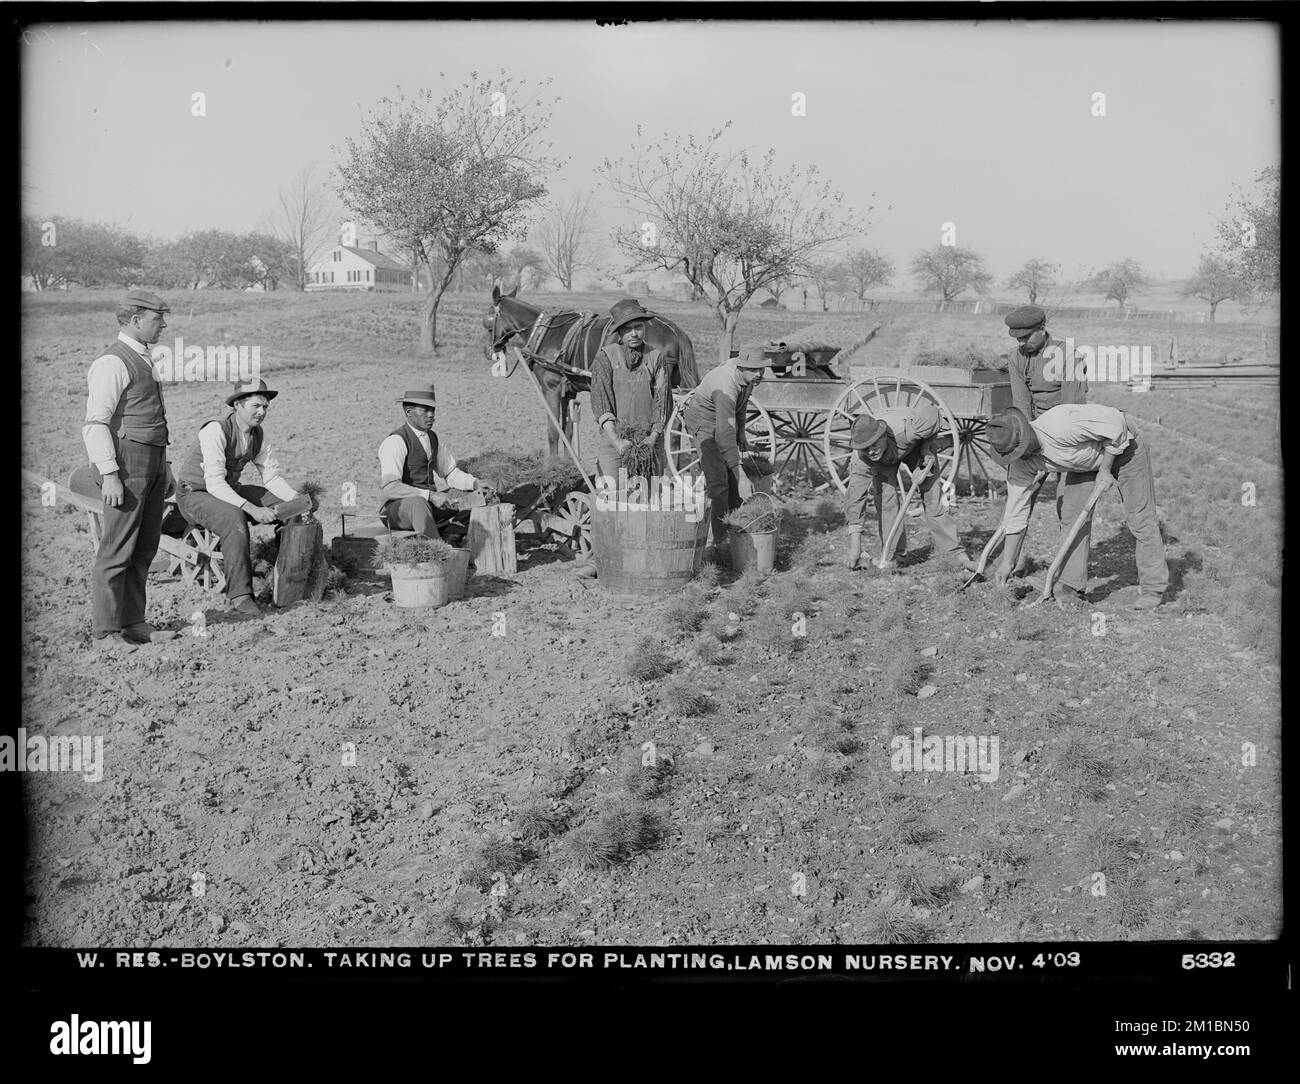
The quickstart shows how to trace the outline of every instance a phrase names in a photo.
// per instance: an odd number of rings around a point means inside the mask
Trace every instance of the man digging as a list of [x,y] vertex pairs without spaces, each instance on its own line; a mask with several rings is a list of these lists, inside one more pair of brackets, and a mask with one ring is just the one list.
[[925,523],[932,537],[934,555],[971,571],[974,567],[959,542],[955,519],[945,504],[934,444],[940,425],[939,411],[932,403],[920,402],[911,405],[886,408],[878,416],[863,414],[855,420],[850,439],[851,455],[845,507],[848,536],[847,564],[850,571],[858,567],[862,551],[862,533],[867,522],[869,506],[874,503],[879,538],[882,548],[881,568],[892,572],[907,549],[906,528],[900,529],[893,554],[882,552],[890,529],[905,508],[897,477],[900,462],[914,473],[929,466],[930,472],[919,484]]
[[379,514],[391,530],[411,530],[434,539],[441,538],[439,524],[444,528],[460,510],[454,495],[437,491],[439,478],[451,489],[477,492],[487,499],[493,496],[491,488],[460,468],[450,449],[432,429],[437,407],[435,387],[430,384],[405,391],[397,402],[404,408],[405,422],[384,439],[378,450],[381,474],[381,489],[385,499]]
[[[1135,538],[1139,593],[1133,609],[1150,611],[1160,606],[1170,580],[1156,508],[1152,468],[1147,448],[1119,409],[1095,404],[1063,404],[1051,408],[1032,420],[1014,407],[990,420],[986,433],[995,459],[1008,470],[1008,498],[1002,522],[1006,532],[1003,554],[994,582],[1005,587],[1019,554],[1033,506],[1027,495],[1037,470],[1097,474],[1091,493],[1084,485],[1067,485],[1057,504],[1062,526],[1061,543],[1093,493],[1100,495],[1113,484],[1117,485],[1128,528]],[[1091,519],[1086,519],[1066,554],[1055,596],[1067,604],[1081,605],[1086,599]]]
[[755,386],[762,380],[768,362],[759,346],[747,346],[734,358],[711,369],[691,395],[684,412],[683,422],[700,454],[701,467],[711,508],[712,559],[720,566],[730,566],[730,560],[726,544],[727,530],[724,517],[754,494],[753,485],[743,469],[740,456],[749,450],[745,434],[745,421],[748,403]]
[[[183,459],[178,476],[178,508],[187,520],[219,535],[227,582],[226,591],[231,611],[243,618],[261,618],[262,610],[253,597],[249,523],[276,523],[277,506],[300,496],[281,475],[264,433],[264,422],[271,401],[278,395],[261,379],[239,386],[225,401],[230,410],[221,418],[204,423]],[[240,484],[241,472],[251,463],[259,470],[262,486]],[[313,497],[311,503],[313,512],[319,503]]]

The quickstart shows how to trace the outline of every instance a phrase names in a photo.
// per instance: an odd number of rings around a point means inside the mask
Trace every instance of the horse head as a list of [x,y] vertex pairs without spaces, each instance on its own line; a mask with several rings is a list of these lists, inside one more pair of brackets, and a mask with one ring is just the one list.
[[485,358],[489,361],[496,361],[502,358],[509,340],[532,326],[541,310],[515,298],[519,285],[504,294],[497,285],[492,288],[492,309],[482,318],[482,325],[487,333],[484,349]]

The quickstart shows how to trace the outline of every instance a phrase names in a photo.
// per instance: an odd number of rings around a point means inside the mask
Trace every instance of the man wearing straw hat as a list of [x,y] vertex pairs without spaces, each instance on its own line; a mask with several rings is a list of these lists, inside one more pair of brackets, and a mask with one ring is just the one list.
[[742,467],[741,455],[749,450],[744,430],[748,403],[754,388],[763,378],[768,361],[759,346],[746,346],[733,358],[709,371],[690,396],[683,417],[684,425],[700,454],[700,464],[711,506],[711,528],[714,550],[713,560],[720,565],[729,565],[726,545],[727,529],[723,518],[753,494],[753,485]]
[[620,476],[621,458],[631,443],[621,434],[633,427],[648,433],[640,441],[653,450],[653,474],[663,474],[662,438],[670,408],[669,374],[658,350],[645,348],[646,322],[654,317],[634,299],[624,299],[614,304],[606,334],[614,335],[614,340],[601,348],[591,365],[591,402],[600,436],[597,448],[597,462],[601,476],[617,480]]
[[92,572],[92,631],[96,641],[115,636],[132,643],[146,643],[175,635],[157,631],[145,621],[147,572],[158,549],[166,499],[171,493],[171,477],[166,458],[169,435],[160,385],[151,363],[149,347],[157,342],[170,307],[153,293],[136,291],[121,299],[116,314],[120,330],[117,337],[91,365],[87,375],[88,395],[83,436],[89,462],[89,487],[100,492],[104,504],[102,533]]
[[[1006,535],[1003,554],[994,582],[1005,585],[1018,556],[1028,525],[1032,506],[1028,494],[1037,470],[1070,472],[1058,509],[1062,525],[1062,543],[1093,492],[1102,493],[1113,484],[1117,485],[1128,528],[1135,537],[1139,595],[1132,608],[1150,611],[1160,606],[1170,581],[1154,493],[1153,474],[1145,439],[1139,440],[1126,415],[1116,408],[1093,404],[1060,404],[1031,419],[1014,407],[991,419],[986,430],[994,458],[1008,469],[1008,497],[1003,519]],[[1054,594],[1061,601],[1078,604],[1086,600],[1090,521],[1085,520],[1067,555]],[[1096,480],[1092,487],[1086,484],[1094,471]]]
[[[263,613],[252,595],[249,522],[264,524],[277,522],[276,506],[299,495],[281,475],[265,436],[264,423],[271,402],[278,394],[260,378],[237,387],[224,401],[230,410],[222,417],[203,424],[183,459],[178,474],[177,507],[187,520],[219,535],[227,584],[225,589],[231,610],[240,617],[257,618]],[[245,485],[239,482],[244,469],[250,463],[259,470],[262,486]],[[313,496],[312,510],[319,505]]]
[[432,431],[437,405],[434,384],[409,389],[396,401],[404,408],[405,422],[386,437],[378,448],[384,502],[379,513],[391,530],[412,530],[435,539],[442,537],[437,524],[449,521],[457,510],[453,498],[438,491],[438,481],[443,479],[445,488],[479,492],[491,498],[492,489],[459,467],[450,447]]
[[[919,470],[926,459],[932,461],[932,473],[919,484],[925,523],[932,537],[934,556],[955,561],[962,567],[973,571],[973,566],[959,542],[956,521],[944,503],[937,462],[934,458],[934,439],[940,429],[940,415],[934,404],[923,401],[911,405],[886,408],[877,415],[863,414],[855,419],[850,437],[851,455],[845,506],[849,535],[847,564],[850,570],[856,568],[861,554],[861,540],[870,505],[874,504],[881,547],[891,526],[904,510],[897,477],[900,462],[913,471]],[[896,567],[895,559],[907,553],[906,529],[900,530],[894,554],[882,554],[882,567],[889,571]]]

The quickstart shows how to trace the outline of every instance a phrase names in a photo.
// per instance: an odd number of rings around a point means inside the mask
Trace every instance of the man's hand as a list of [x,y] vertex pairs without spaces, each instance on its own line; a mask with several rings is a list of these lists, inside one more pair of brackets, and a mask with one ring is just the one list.
[[744,471],[740,469],[737,480],[739,494],[742,500],[748,500],[754,495],[754,486]]
[[1094,493],[1099,494],[1104,494],[1106,490],[1116,483],[1116,478],[1108,471],[1102,470],[1097,472],[1094,488]]
[[125,489],[119,475],[117,472],[102,476],[102,493],[104,504],[110,507],[119,508],[123,505]]
[[274,508],[251,505],[245,509],[246,514],[257,523],[262,524],[266,524],[276,522],[278,516]]
[[474,491],[480,493],[487,503],[493,503],[498,500],[498,496],[495,490],[489,484],[479,481],[475,482]]
[[613,444],[616,451],[620,456],[624,454],[631,445],[630,441],[620,437],[616,436],[613,439]]

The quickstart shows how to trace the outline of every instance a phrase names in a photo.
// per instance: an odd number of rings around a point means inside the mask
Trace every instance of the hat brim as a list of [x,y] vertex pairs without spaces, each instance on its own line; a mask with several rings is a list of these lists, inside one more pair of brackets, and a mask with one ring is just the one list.
[[747,359],[737,356],[730,359],[733,364],[738,368],[758,370],[765,370],[771,364],[769,360],[765,359]]
[[628,324],[634,322],[648,322],[654,318],[655,314],[644,310],[640,312],[627,315],[615,322],[611,322],[609,329],[610,334],[616,332]]
[[1008,412],[1020,418],[1023,423],[1020,437],[1009,453],[999,453],[990,441],[988,447],[992,458],[998,465],[1006,467],[1012,462],[1021,458],[1028,450],[1033,439],[1033,434],[1028,417],[1016,408],[1009,408]]
[[242,399],[251,397],[257,395],[261,395],[269,401],[277,397],[280,392],[271,390],[255,391],[239,393],[229,396],[225,401],[227,406],[232,406]]
[[437,407],[436,400],[424,398],[403,398],[395,401],[401,405],[422,405],[430,407]]

